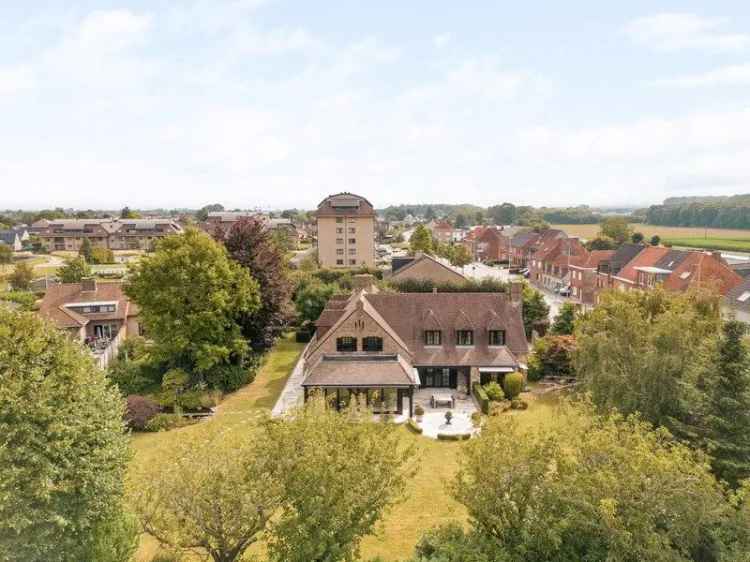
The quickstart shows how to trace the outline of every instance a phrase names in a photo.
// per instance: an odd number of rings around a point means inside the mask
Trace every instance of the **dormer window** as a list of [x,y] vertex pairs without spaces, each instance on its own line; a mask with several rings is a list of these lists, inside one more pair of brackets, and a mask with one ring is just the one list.
[[357,339],[353,337],[345,336],[344,337],[340,337],[336,339],[337,352],[357,352]]
[[474,344],[473,330],[456,330],[456,346],[473,346]]
[[383,341],[382,337],[372,336],[362,338],[362,350],[368,352],[383,352]]
[[489,330],[489,346],[501,346],[505,345],[505,330]]
[[441,330],[426,330],[424,333],[424,340],[426,346],[441,346]]

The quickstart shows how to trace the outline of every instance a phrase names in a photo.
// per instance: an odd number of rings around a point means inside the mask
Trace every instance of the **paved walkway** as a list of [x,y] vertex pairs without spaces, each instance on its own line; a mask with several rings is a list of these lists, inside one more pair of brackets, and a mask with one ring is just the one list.
[[310,344],[306,345],[293,369],[291,374],[288,379],[282,392],[272,410],[272,416],[276,417],[280,416],[299,405],[301,405],[304,399],[304,391],[301,385],[304,378],[304,356]]

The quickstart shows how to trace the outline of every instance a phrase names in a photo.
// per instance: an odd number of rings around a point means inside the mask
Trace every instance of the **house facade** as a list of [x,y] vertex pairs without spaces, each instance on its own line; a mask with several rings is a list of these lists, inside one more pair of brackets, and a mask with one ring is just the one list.
[[438,241],[441,243],[449,243],[453,240],[454,230],[452,225],[445,220],[432,220],[427,226],[431,233],[433,239]]
[[510,244],[510,266],[525,268],[528,267],[531,257],[535,252],[540,238],[540,234],[532,231],[515,234],[511,239]]
[[570,269],[570,274],[571,296],[584,305],[592,305],[596,304],[598,284],[597,286],[599,267],[601,263],[612,258],[614,254],[614,250],[595,250],[588,253],[585,260],[571,264]]
[[543,235],[540,239],[538,248],[531,257],[529,261],[529,278],[534,285],[550,290],[567,287],[571,285],[570,271],[572,266],[580,265],[586,262],[588,258],[588,252],[578,238],[559,237],[551,235],[547,238]]
[[373,205],[362,196],[346,192],[326,197],[318,206],[316,211],[318,259],[322,267],[336,268],[375,267],[375,257],[376,215]]
[[149,250],[157,240],[166,236],[183,232],[182,228],[175,220],[153,218],[155,219],[72,219],[50,220],[44,219],[33,224],[32,229],[39,237],[42,243],[51,251],[79,251],[84,240],[88,240],[92,246],[116,250]]
[[373,290],[361,289],[350,295],[331,298],[316,324],[316,333],[305,354],[303,387],[307,398],[313,391],[323,394],[328,402],[337,407],[345,406],[355,397],[368,403],[375,411],[413,415],[414,393],[418,388],[437,388],[452,389],[461,394],[469,394],[472,384],[502,378],[507,373],[524,368],[528,349],[522,321],[521,284],[513,283],[508,293],[410,293],[380,294]]

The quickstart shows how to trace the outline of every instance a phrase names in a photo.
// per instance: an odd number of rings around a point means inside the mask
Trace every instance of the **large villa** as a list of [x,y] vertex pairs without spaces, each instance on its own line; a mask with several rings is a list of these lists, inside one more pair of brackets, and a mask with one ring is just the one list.
[[474,382],[501,381],[505,374],[524,368],[528,347],[522,319],[521,284],[513,282],[508,293],[380,293],[364,274],[358,278],[358,289],[350,296],[336,296],[330,299],[316,324],[316,333],[305,354],[303,387],[306,398],[313,391],[322,393],[331,404],[340,407],[354,398],[365,401],[375,412],[413,415],[415,391],[424,388],[439,388],[466,398]]

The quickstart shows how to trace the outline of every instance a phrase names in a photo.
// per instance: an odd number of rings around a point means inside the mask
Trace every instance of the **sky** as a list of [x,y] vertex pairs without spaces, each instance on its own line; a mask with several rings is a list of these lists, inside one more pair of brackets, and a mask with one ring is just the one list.
[[116,208],[197,207],[218,201],[228,208],[312,208],[328,194],[347,190],[365,196],[378,208],[401,203],[443,203],[629,206],[654,204],[669,196],[750,193],[750,1],[661,2],[422,0],[298,0],[28,1],[0,0],[0,208]]

